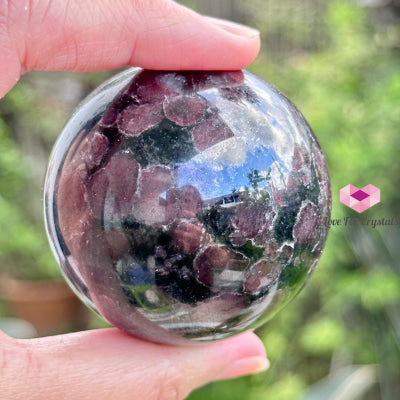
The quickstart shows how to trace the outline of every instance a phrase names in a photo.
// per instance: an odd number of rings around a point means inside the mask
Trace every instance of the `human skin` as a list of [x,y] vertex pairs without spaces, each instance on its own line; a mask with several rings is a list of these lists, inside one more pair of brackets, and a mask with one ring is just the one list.
[[[150,69],[179,70],[233,70],[240,69],[251,63],[258,53],[260,44],[258,32],[247,27],[226,21],[205,17],[170,0],[0,0],[0,98],[4,97],[23,74],[32,70],[63,70],[80,72],[106,70],[132,65]],[[89,400],[182,399],[195,388],[216,380],[236,377],[265,369],[268,365],[263,344],[254,333],[249,332],[221,341],[188,347],[176,347],[151,343],[130,336],[116,329],[103,329],[28,340],[15,340],[0,331],[0,400],[39,399]]]

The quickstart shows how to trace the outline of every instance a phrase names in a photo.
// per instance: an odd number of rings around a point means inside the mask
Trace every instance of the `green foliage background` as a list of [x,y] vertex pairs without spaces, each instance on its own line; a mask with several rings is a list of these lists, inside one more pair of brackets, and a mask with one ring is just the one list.
[[[313,1],[280,1],[249,0],[235,3],[241,10],[244,21],[259,28],[266,46],[249,69],[275,84],[298,106],[314,130],[327,157],[332,182],[333,206],[332,219],[342,219],[348,216],[359,221],[357,226],[332,226],[320,264],[303,292],[284,310],[258,332],[265,344],[271,363],[269,371],[258,375],[209,385],[191,394],[190,400],[237,399],[307,400],[312,399],[371,399],[394,400],[400,398],[400,226],[379,226],[361,225],[361,219],[400,218],[399,194],[400,178],[399,158],[400,152],[400,26],[394,10],[389,19],[383,17],[384,13],[363,8],[351,0]],[[33,73],[24,78],[0,104],[0,271],[7,269],[26,277],[58,276],[58,272],[47,245],[41,219],[40,190],[45,168],[46,155],[77,100],[105,78],[107,74],[80,75],[62,74],[46,74],[50,79],[43,84],[43,74]],[[361,188],[370,183],[381,189],[381,202],[361,215],[339,203],[339,189],[350,183]],[[51,79],[65,81],[64,89],[79,83],[76,96],[57,93],[46,87]],[[32,149],[38,142],[42,153],[40,160]],[[182,2],[201,9],[200,1]]]

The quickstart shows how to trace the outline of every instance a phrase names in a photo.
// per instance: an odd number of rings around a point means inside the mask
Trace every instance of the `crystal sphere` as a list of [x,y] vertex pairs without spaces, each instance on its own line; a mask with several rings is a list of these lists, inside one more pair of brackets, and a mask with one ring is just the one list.
[[123,72],[101,86],[84,101],[67,124],[53,150],[46,179],[45,196],[46,227],[53,251],[67,280],[80,298],[113,325],[144,339],[171,344],[181,344],[220,339],[258,326],[268,320],[298,292],[315,267],[325,243],[331,206],[330,185],[326,162],[316,138],[302,115],[288,99],[275,87],[247,71],[211,72],[167,72],[136,69]]

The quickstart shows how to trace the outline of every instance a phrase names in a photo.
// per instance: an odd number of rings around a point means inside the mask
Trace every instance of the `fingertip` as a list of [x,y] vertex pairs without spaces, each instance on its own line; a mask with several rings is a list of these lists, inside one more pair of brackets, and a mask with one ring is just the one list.
[[255,357],[266,357],[266,351],[263,343],[259,337],[252,331],[246,331],[246,332],[221,341],[219,342],[215,342],[215,344],[219,344],[219,350],[225,353],[232,354],[232,356],[236,358]]
[[269,365],[264,345],[258,336],[251,331],[249,331],[240,335],[227,339],[223,345],[225,348],[220,356],[227,361],[224,367],[214,380],[230,379],[267,370]]
[[[178,56],[173,60],[180,60],[181,64],[180,69],[207,70],[240,70],[252,63],[259,53],[261,44],[259,31],[244,25],[229,21],[193,13],[190,13],[190,32],[183,33],[182,31],[177,33],[177,39],[174,45],[174,49],[171,53],[173,55],[175,51]],[[179,40],[186,35],[191,37],[192,41],[183,41]]]
[[231,33],[238,36],[251,39],[255,38],[259,38],[260,34],[260,31],[251,27],[234,22],[209,16],[204,16],[208,21],[227,32]]
[[216,379],[217,380],[231,379],[251,374],[262,372],[269,368],[269,360],[265,357],[256,357],[248,357],[243,359],[235,360],[232,364],[228,365]]
[[[196,379],[197,385],[206,383],[212,381],[233,378],[262,371],[268,368],[269,364],[263,343],[253,332],[249,331],[242,334],[226,339],[206,344],[201,349],[201,359],[196,362]],[[191,359],[194,359],[192,355]]]

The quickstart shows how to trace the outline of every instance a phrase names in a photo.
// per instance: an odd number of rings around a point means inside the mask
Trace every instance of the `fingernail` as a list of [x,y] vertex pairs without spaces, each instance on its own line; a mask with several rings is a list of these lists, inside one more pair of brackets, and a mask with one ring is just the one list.
[[206,18],[215,25],[221,28],[230,33],[244,37],[251,38],[258,37],[261,33],[257,30],[241,24],[217,18],[207,16]]
[[218,376],[217,380],[228,379],[235,378],[241,376],[255,373],[260,372],[267,370],[269,366],[269,362],[267,358],[258,356],[253,356],[242,359],[234,361],[233,363],[226,367],[224,371]]

